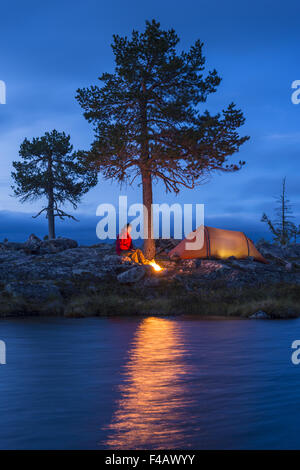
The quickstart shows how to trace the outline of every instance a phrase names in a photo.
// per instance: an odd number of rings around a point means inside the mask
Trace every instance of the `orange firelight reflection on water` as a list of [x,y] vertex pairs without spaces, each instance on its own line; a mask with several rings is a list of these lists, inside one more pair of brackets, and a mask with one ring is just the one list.
[[182,333],[179,323],[171,320],[150,317],[142,321],[136,333],[125,369],[125,385],[120,387],[121,397],[117,404],[117,409],[108,428],[109,436],[105,444],[108,448],[121,449],[170,448],[178,448],[184,436],[182,426],[184,419],[184,408],[188,401],[184,379],[187,373],[187,367],[184,363],[185,350]]

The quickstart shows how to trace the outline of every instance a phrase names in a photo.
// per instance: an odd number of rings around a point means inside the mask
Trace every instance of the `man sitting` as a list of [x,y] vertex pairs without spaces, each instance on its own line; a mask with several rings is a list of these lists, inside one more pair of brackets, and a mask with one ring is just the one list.
[[116,247],[116,251],[118,255],[125,254],[124,252],[127,252],[133,250],[133,246],[132,239],[130,235],[132,228],[131,224],[129,223],[122,229],[121,234],[117,236]]
[[116,245],[116,250],[117,254],[126,257],[130,258],[134,262],[140,264],[147,264],[147,261],[144,256],[140,249],[134,249],[132,241],[130,234],[132,230],[132,226],[129,222],[122,230],[119,236],[117,236]]

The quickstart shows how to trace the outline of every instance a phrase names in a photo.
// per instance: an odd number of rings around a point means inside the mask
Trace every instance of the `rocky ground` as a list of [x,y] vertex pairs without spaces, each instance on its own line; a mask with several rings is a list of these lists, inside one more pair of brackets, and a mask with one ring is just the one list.
[[262,264],[251,259],[239,260],[232,257],[226,260],[203,260],[169,261],[168,252],[177,242],[173,240],[158,242],[156,260],[164,269],[156,273],[151,266],[142,266],[131,263],[128,259],[117,256],[114,251],[114,247],[108,244],[100,244],[92,246],[78,246],[77,242],[63,238],[43,241],[32,235],[25,243],[0,242],[0,316],[43,315],[85,316],[90,315],[137,314],[175,314],[228,315],[251,316],[255,318],[277,318],[294,317],[300,315],[300,243],[283,248],[266,243],[262,243],[256,246],[268,260],[270,264]]

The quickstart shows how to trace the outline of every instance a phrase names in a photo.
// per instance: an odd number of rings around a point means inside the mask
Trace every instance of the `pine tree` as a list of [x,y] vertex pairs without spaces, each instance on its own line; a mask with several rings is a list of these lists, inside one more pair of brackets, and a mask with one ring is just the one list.
[[146,23],[146,28],[144,32],[133,31],[131,39],[114,35],[112,47],[115,58],[115,73],[104,73],[99,79],[103,85],[78,90],[76,98],[83,109],[85,118],[94,126],[95,138],[89,153],[89,158],[107,178],[113,178],[120,182],[132,182],[138,178],[142,182],[144,206],[148,209],[144,219],[144,252],[146,257],[152,259],[155,253],[155,245],[152,236],[152,221],[151,206],[153,201],[152,182],[159,180],[163,182],[167,191],[178,192],[181,187],[191,188],[207,179],[212,172],[218,170],[230,172],[239,170],[245,163],[227,164],[227,157],[235,153],[248,138],[239,136],[237,130],[244,122],[243,113],[232,103],[221,113],[212,116],[207,110],[201,114],[198,105],[205,103],[209,95],[215,92],[221,80],[215,69],[205,74],[205,58],[202,51],[204,45],[198,39],[188,52],[178,52],[177,48],[179,39],[173,29],[166,31],[162,30],[159,23],[154,20]]
[[279,197],[276,198],[278,205],[275,210],[276,218],[273,223],[264,212],[261,221],[267,223],[268,226],[273,236],[273,241],[277,244],[284,246],[289,244],[292,241],[296,242],[297,238],[300,234],[300,227],[298,227],[293,223],[291,219],[295,217],[292,214],[292,210],[290,202],[287,198],[286,193],[286,178],[283,178],[282,187],[282,191]]
[[19,198],[22,202],[31,201],[46,197],[47,203],[35,217],[45,212],[48,220],[48,231],[50,240],[55,238],[55,217],[62,219],[66,217],[76,220],[74,216],[66,213],[61,207],[64,203],[68,202],[76,209],[82,195],[88,191],[90,187],[94,186],[97,181],[97,174],[90,167],[87,161],[80,152],[74,153],[72,145],[70,143],[70,136],[54,130],[50,133],[46,132],[44,136],[30,140],[26,138],[21,145],[19,153],[23,161],[14,161],[13,166],[15,171],[12,172],[12,177],[15,183],[12,187],[15,196]]

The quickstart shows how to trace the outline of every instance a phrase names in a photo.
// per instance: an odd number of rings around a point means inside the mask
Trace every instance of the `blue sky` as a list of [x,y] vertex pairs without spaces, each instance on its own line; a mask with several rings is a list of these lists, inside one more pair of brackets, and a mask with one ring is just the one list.
[[[113,56],[110,46],[113,33],[129,35],[133,29],[144,30],[145,20],[155,18],[165,28],[174,27],[181,40],[179,48],[187,49],[198,37],[204,42],[208,68],[216,68],[222,78],[222,82],[217,93],[209,98],[204,107],[212,111],[220,110],[233,101],[245,112],[246,123],[241,132],[251,136],[251,140],[243,146],[236,158],[247,161],[245,169],[233,174],[215,174],[209,183],[192,191],[184,190],[177,197],[165,194],[161,185],[154,187],[155,202],[205,203],[206,224],[235,229],[242,229],[255,239],[267,234],[260,220],[263,210],[272,216],[274,197],[280,190],[282,177],[287,176],[288,194],[293,203],[296,220],[300,223],[299,192],[300,121],[300,106],[291,103],[291,83],[300,78],[299,61],[299,3],[295,1],[215,1],[187,0],[183,3],[172,0],[144,2],[134,0],[106,2],[100,0],[39,2],[30,0],[26,2],[16,1],[6,2],[1,5],[1,20],[0,39],[1,43],[0,80],[5,80],[7,87],[7,104],[0,107],[0,239],[6,236],[19,241],[32,232],[42,235],[47,232],[45,220],[32,220],[31,215],[40,208],[41,202],[22,204],[11,196],[11,162],[17,158],[20,144],[25,137],[32,138],[54,128],[70,133],[75,148],[88,148],[92,138],[92,131],[75,99],[76,88],[95,84],[100,73],[113,70]],[[122,188],[101,179],[99,184],[84,197],[76,213],[81,222],[66,222],[58,226],[58,234],[72,236],[83,242],[96,241],[96,207],[103,202],[116,203],[119,195],[127,194],[130,202],[141,202],[141,188],[137,185],[131,188]]]

